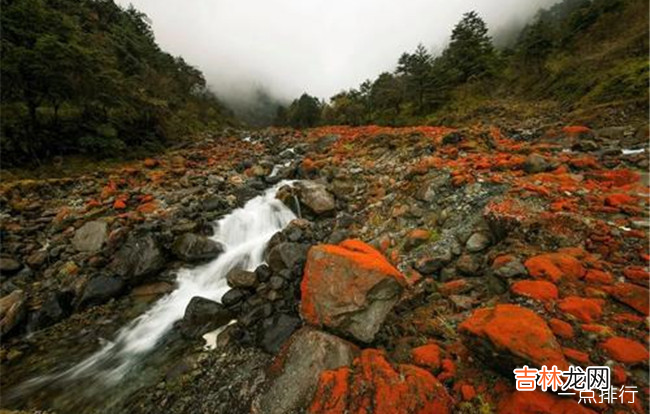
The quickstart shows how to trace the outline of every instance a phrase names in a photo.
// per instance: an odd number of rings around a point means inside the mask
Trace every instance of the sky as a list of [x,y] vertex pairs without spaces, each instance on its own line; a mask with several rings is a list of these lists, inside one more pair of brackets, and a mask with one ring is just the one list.
[[254,87],[263,87],[277,98],[292,99],[305,92],[326,99],[343,90],[352,88],[384,71],[392,71],[400,54],[413,50],[421,42],[435,53],[440,52],[448,41],[452,29],[466,11],[475,10],[484,18],[493,35],[497,35],[510,25],[525,22],[541,7],[546,7],[557,0],[224,0],[116,0],[123,6],[132,5],[149,16],[156,39],[162,49],[174,55],[179,55],[203,72],[211,89],[224,99],[245,97]]

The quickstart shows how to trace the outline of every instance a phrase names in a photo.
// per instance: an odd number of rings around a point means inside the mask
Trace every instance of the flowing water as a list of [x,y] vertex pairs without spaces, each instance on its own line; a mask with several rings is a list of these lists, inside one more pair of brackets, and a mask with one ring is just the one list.
[[85,399],[91,398],[111,387],[131,389],[139,382],[124,383],[143,369],[151,353],[171,330],[175,322],[182,318],[186,307],[192,297],[199,296],[218,301],[228,289],[225,277],[232,268],[253,270],[263,262],[264,251],[270,238],[284,227],[295,217],[291,210],[274,197],[278,188],[289,183],[285,180],[218,221],[213,238],[224,246],[224,252],[212,262],[194,268],[179,270],[177,277],[177,289],[159,300],[147,311],[119,331],[114,341],[105,344],[103,348],[83,361],[64,371],[32,379],[13,391],[14,397],[36,392],[55,384],[57,389],[66,389],[64,383],[89,385],[83,391],[59,400],[63,409],[75,407]]

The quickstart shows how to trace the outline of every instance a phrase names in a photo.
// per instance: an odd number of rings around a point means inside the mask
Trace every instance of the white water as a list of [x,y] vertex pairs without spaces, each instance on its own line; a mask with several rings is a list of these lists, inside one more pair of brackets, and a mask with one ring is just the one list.
[[274,197],[278,188],[290,182],[284,181],[266,191],[264,195],[252,199],[242,208],[237,209],[217,223],[213,239],[223,244],[225,251],[215,260],[204,265],[190,269],[182,269],[177,274],[177,289],[159,300],[145,313],[120,330],[115,341],[108,343],[98,352],[64,372],[34,379],[25,384],[29,387],[59,379],[75,379],[90,378],[112,385],[120,381],[142,356],[152,350],[171,329],[174,323],[183,317],[185,309],[192,297],[199,296],[219,301],[228,288],[225,277],[230,270],[237,267],[252,271],[263,262],[263,253],[270,238],[288,224],[295,216],[284,204]]

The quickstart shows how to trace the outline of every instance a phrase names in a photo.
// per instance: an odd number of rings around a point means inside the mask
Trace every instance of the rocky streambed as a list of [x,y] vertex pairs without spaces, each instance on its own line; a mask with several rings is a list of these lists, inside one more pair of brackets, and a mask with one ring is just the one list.
[[[53,412],[254,412],[258,413],[329,412],[425,413],[430,412],[644,412],[648,407],[648,167],[647,128],[603,128],[556,125],[536,129],[327,127],[304,131],[274,129],[225,137],[208,137],[192,146],[111,170],[60,179],[16,180],[2,184],[1,328],[2,332],[2,407]],[[548,392],[515,393],[512,368],[523,366],[607,365],[613,370],[612,383],[638,387],[636,403],[586,404]]]

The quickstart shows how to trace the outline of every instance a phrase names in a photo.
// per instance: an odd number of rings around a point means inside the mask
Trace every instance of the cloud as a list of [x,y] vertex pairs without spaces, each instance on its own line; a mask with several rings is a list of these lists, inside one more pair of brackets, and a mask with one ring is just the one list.
[[264,87],[275,96],[290,99],[305,91],[325,99],[342,90],[351,88],[383,71],[392,70],[400,53],[413,50],[420,41],[435,51],[443,50],[452,29],[464,12],[475,10],[484,18],[494,33],[531,18],[540,7],[552,4],[553,0],[279,0],[117,0],[123,6],[130,4],[149,16],[157,40],[163,49],[175,55],[180,55],[203,71],[210,86],[222,97],[242,97],[258,86]]

